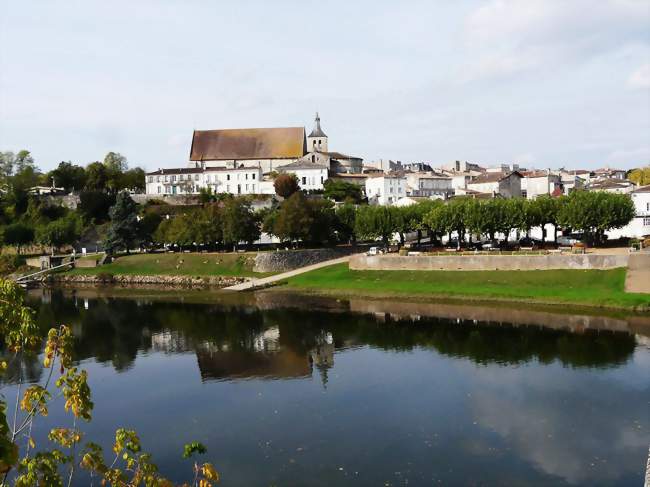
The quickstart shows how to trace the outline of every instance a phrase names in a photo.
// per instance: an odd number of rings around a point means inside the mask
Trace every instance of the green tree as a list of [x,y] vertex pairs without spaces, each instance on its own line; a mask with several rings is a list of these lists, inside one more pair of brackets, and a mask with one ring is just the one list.
[[274,183],[274,188],[277,195],[285,198],[289,198],[293,194],[299,191],[299,187],[298,180],[295,174],[280,174],[275,178]]
[[346,203],[336,208],[335,212],[336,218],[336,230],[341,241],[348,242],[354,245],[356,244],[356,238],[355,227],[357,208],[353,203]]
[[393,215],[389,207],[377,205],[369,206],[359,206],[357,213],[355,224],[355,232],[360,238],[369,239],[381,239],[384,245],[388,246],[391,238],[396,231],[396,226],[393,220]]
[[82,229],[81,222],[76,216],[72,214],[65,218],[58,219],[38,228],[36,234],[38,242],[43,245],[50,247],[53,255],[57,249],[65,245],[72,245],[79,237]]
[[138,226],[139,235],[139,239],[141,242],[149,244],[154,241],[154,235],[163,218],[158,213],[149,211],[144,214],[141,219]]
[[362,191],[360,186],[355,184],[333,179],[327,179],[324,184],[324,197],[331,199],[338,202],[346,202],[359,204],[363,199]]
[[34,228],[19,222],[18,222],[5,226],[2,233],[3,244],[15,246],[19,255],[22,247],[29,244],[34,241]]
[[314,221],[314,217],[307,200],[303,194],[299,192],[295,192],[281,203],[273,227],[273,234],[277,236],[281,241],[307,241],[310,237],[310,231]]
[[618,194],[596,191],[573,191],[564,201],[558,213],[558,220],[562,226],[583,232],[590,243],[598,244],[603,242],[605,231],[626,226],[635,216],[635,207],[629,195],[623,194]]
[[426,232],[431,242],[439,237],[439,235],[435,229],[430,227],[426,219],[426,215],[430,213],[435,209],[444,205],[442,201],[437,199],[433,200],[429,199],[417,203],[413,206],[417,222],[416,226],[416,230],[418,234],[418,245],[422,237],[422,231]]
[[86,180],[85,189],[89,191],[105,191],[107,187],[108,175],[106,166],[100,162],[92,162],[86,168]]
[[539,217],[538,222],[542,229],[542,242],[544,242],[546,237],[545,230],[546,225],[549,224],[553,225],[554,229],[554,241],[557,242],[557,228],[559,224],[558,219],[559,212],[565,201],[565,197],[561,197],[559,198],[548,195],[540,195],[533,202],[533,210]]
[[228,245],[232,245],[235,251],[239,242],[245,242],[249,244],[260,238],[260,223],[253,211],[251,207],[251,203],[245,198],[231,198],[224,201],[221,213],[221,217],[222,233],[224,244]]
[[123,173],[127,171],[128,167],[128,163],[126,157],[125,157],[119,153],[113,152],[108,152],[104,158],[103,164],[108,171],[116,173]]
[[106,222],[109,218],[109,211],[116,201],[115,195],[96,190],[86,190],[79,193],[80,202],[78,206],[78,210],[85,219],[89,221],[93,221],[99,223]]
[[121,183],[121,189],[125,189],[139,193],[145,192],[145,173],[142,168],[136,167],[126,171],[122,174]]
[[15,166],[16,172],[20,172],[25,170],[29,168],[36,169],[34,160],[30,152],[26,150],[21,150],[16,154],[15,159]]
[[67,191],[79,191],[83,189],[86,183],[86,173],[83,167],[67,162],[63,161],[59,163],[56,169],[49,172],[47,176],[48,180],[53,180],[55,186],[62,187]]
[[122,249],[129,253],[131,248],[135,246],[138,239],[137,205],[132,199],[127,192],[121,192],[117,196],[115,205],[109,209],[110,223],[104,245],[106,252],[110,254]]
[[650,185],[650,166],[645,166],[647,167],[636,168],[629,171],[626,177],[631,181],[640,186]]

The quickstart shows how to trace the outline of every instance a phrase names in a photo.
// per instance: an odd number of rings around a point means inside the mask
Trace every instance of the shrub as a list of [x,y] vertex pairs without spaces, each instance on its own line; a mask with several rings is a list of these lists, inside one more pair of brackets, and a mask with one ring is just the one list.
[[6,275],[11,273],[15,271],[22,263],[22,259],[17,255],[12,255],[7,254],[3,255],[0,255],[0,275]]

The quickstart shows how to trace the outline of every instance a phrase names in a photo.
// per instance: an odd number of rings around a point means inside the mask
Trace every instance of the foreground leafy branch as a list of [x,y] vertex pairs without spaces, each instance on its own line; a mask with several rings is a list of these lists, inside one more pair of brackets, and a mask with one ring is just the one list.
[[[110,463],[106,460],[102,448],[94,442],[81,443],[84,437],[77,421],[91,422],[94,405],[86,371],[73,366],[73,338],[69,327],[63,325],[49,330],[44,349],[43,366],[49,370],[45,384],[32,384],[24,390],[20,398],[23,379],[19,379],[12,420],[7,417],[7,401],[0,395],[0,472],[3,476],[1,486],[9,485],[10,477],[15,487],[58,486],[71,485],[78,468],[86,471],[93,481],[97,479],[103,485],[118,487],[167,487],[175,485],[159,474],[159,470],[149,454],[142,451],[140,440],[135,431],[121,428],[116,431]],[[20,360],[22,355],[35,354],[39,351],[42,341],[31,310],[24,304],[22,292],[14,283],[0,279],[0,337],[5,347],[12,355],[11,360]],[[64,410],[72,415],[72,426],[51,428],[47,439],[56,446],[37,449],[31,434],[33,422],[40,417],[49,416],[49,403],[56,393],[64,399]],[[210,487],[220,479],[212,464],[195,462],[192,469],[193,481],[185,486]],[[207,452],[203,445],[197,442],[185,445],[183,457],[187,458]],[[8,365],[4,360],[0,365],[1,374],[7,370]],[[22,455],[19,441],[23,438],[25,442]],[[55,369],[59,375],[52,385]],[[79,458],[76,451],[80,445],[81,449]]]

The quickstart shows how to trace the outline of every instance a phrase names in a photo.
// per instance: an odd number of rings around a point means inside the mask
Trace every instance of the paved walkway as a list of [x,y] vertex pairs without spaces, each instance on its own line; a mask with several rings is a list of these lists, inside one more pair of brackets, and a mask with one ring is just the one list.
[[646,251],[636,253],[632,253],[629,258],[625,286],[625,291],[635,293],[650,293],[650,252]]
[[223,290],[234,291],[240,291],[253,290],[258,288],[265,287],[276,282],[317,269],[341,263],[348,262],[351,256],[347,256],[339,258],[325,261],[271,276],[266,278],[252,279],[250,281],[225,288]]

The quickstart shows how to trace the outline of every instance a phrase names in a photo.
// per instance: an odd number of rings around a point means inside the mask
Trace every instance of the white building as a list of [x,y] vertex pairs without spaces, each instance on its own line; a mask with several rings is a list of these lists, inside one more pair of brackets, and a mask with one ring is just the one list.
[[650,185],[639,188],[631,192],[630,196],[635,206],[635,218],[625,227],[607,232],[608,238],[615,239],[622,237],[641,238],[650,235]]
[[187,168],[161,169],[146,174],[146,193],[154,195],[188,195],[200,193],[202,188],[209,189],[216,193],[228,193],[237,195],[250,194],[261,194],[262,173],[261,168],[248,168],[244,167],[230,168],[211,168],[189,167]]
[[411,172],[405,174],[407,181],[407,193],[412,196],[418,197],[419,196],[425,197],[436,196],[446,199],[453,194],[452,181],[451,177],[431,172]]
[[485,173],[471,180],[467,185],[467,189],[475,192],[497,194],[506,198],[517,197],[521,197],[521,182],[522,176],[517,170],[509,173],[501,173],[495,172]]
[[636,185],[631,181],[623,179],[611,178],[599,179],[593,180],[587,187],[588,190],[593,191],[601,191],[613,193],[625,194],[630,193],[636,189]]
[[563,194],[563,185],[560,175],[552,173],[550,169],[543,171],[528,171],[522,172],[523,177],[521,180],[521,196],[531,200],[541,195],[558,195]]
[[324,187],[324,183],[328,178],[328,169],[325,165],[317,164],[301,160],[287,165],[279,169],[280,173],[294,174],[297,178],[300,189],[308,191],[311,190],[322,190]]
[[366,195],[370,204],[389,205],[406,196],[406,189],[407,185],[406,178],[397,174],[385,174],[383,175],[369,175],[365,183]]

